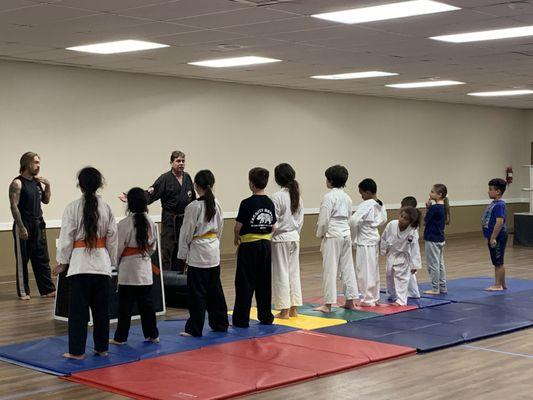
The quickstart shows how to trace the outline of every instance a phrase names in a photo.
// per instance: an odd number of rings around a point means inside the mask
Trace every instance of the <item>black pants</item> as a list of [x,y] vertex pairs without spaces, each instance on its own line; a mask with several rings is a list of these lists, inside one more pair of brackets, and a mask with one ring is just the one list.
[[157,327],[156,313],[154,308],[152,294],[152,285],[143,285],[139,286],[127,285],[119,285],[118,292],[118,322],[116,331],[114,335],[114,339],[119,342],[127,342],[131,321],[132,310],[135,304],[137,304],[141,320],[143,334],[146,339],[154,339],[159,337],[159,333]]
[[185,263],[181,260],[177,260],[178,244],[180,231],[183,221],[183,216],[179,216],[163,211],[161,227],[162,227],[161,236],[161,254],[163,270],[169,270],[183,272],[185,271]]
[[186,323],[185,331],[191,335],[197,337],[202,336],[206,310],[208,314],[209,325],[213,331],[223,332],[227,331],[229,325],[228,318],[228,310],[220,278],[220,266],[209,268],[200,268],[189,266],[187,274],[188,302],[190,316]]
[[93,334],[94,343],[96,351],[101,352],[108,350],[109,335],[109,313],[108,308],[110,284],[110,277],[106,275],[90,274],[78,274],[69,277],[69,304],[68,323],[69,345],[69,353],[75,355],[83,355],[85,351],[87,335],[87,327],[89,320],[89,308],[91,311],[94,325]]
[[40,295],[45,295],[55,291],[55,286],[51,277],[50,263],[46,237],[46,226],[43,219],[29,221],[23,221],[29,235],[28,240],[21,240],[19,229],[15,224],[13,228],[14,245],[16,262],[16,277],[17,293],[19,297],[31,294],[30,293],[28,270],[28,263],[30,260]]
[[237,256],[237,267],[235,281],[235,288],[236,292],[235,303],[232,320],[235,327],[249,327],[249,317],[253,294],[255,293],[259,321],[263,324],[271,324],[274,319],[271,309],[271,243],[267,240],[262,240],[246,243],[240,243]]

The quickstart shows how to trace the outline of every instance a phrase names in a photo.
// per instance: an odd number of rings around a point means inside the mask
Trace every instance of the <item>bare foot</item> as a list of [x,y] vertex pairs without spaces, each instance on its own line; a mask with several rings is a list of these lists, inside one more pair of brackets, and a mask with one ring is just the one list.
[[147,340],[155,344],[161,343],[160,342],[160,338],[158,337],[156,338],[148,338]]
[[284,309],[279,313],[274,316],[274,318],[281,319],[289,319],[289,311],[288,309]]
[[322,305],[324,306],[320,306],[313,309],[315,311],[319,311],[325,313],[330,313],[332,312],[331,307],[331,305]]
[[485,289],[485,291],[502,291],[505,289],[501,286],[498,286],[495,285],[491,286]]
[[126,343],[126,341],[122,342],[118,341],[114,339],[109,339],[109,343],[111,344],[118,345],[125,345]]
[[376,303],[376,305],[374,306],[379,307],[386,307],[390,304],[380,303]]
[[104,357],[108,356],[108,352],[106,351],[96,351],[95,349],[94,354],[99,356]]
[[354,300],[352,299],[350,300],[346,300],[345,304],[341,306],[343,308],[349,310],[358,310],[360,309],[359,306],[355,305]]
[[19,300],[23,300],[24,301],[30,300],[31,297],[28,295],[24,295],[26,296],[19,296]]
[[187,337],[192,337],[192,335],[186,332],[180,332],[180,336]]
[[404,306],[403,305],[397,302],[393,302],[395,303],[391,303],[391,306],[398,307]]
[[360,306],[363,307],[372,307],[376,306],[376,304],[371,302],[361,302]]
[[289,315],[290,317],[294,318],[298,317],[298,307],[294,306],[290,308]]
[[54,292],[51,292],[47,294],[41,296],[41,297],[46,298],[55,298],[56,296],[56,291],[52,291]]
[[71,359],[82,360],[86,359],[85,358],[85,355],[74,355],[68,352],[63,354],[63,357]]
[[440,293],[439,291],[431,290],[427,290],[423,292],[424,294],[433,295],[439,295]]

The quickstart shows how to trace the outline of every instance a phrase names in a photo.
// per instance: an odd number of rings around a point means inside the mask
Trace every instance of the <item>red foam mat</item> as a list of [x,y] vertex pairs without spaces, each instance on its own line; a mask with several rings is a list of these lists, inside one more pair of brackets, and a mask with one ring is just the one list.
[[189,400],[193,399],[198,400],[204,399],[215,400],[225,399],[256,391],[255,386],[245,384],[197,374],[191,371],[185,371],[181,369],[176,369],[164,364],[156,364],[154,358],[122,365],[123,368],[105,368],[78,373],[71,375],[68,380],[87,385],[136,399],[147,400],[157,400],[168,399]]
[[417,353],[415,348],[406,347],[367,340],[343,337],[315,331],[306,331],[302,330],[289,333],[272,336],[270,340],[282,343],[287,343],[300,346],[308,347],[330,352],[348,355],[358,359],[367,359],[367,363],[376,362]]
[[166,399],[211,400],[227,398],[285,385],[299,381],[387,359],[415,353],[416,349],[310,331],[295,331],[278,335],[211,346],[196,350],[159,357],[122,365],[77,373],[72,375],[69,380],[138,399],[162,400]]

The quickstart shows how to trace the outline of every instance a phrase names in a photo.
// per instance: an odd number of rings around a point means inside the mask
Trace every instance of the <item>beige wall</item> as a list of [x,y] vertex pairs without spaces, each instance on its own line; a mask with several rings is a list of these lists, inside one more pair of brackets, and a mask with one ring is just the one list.
[[[464,206],[462,207],[452,207],[451,213],[452,217],[452,223],[446,230],[446,235],[451,235],[474,232],[480,232],[480,226],[481,216],[485,206]],[[14,279],[14,267],[13,244],[11,232],[0,232],[0,279]],[[317,215],[306,215],[301,237],[301,245],[302,249],[315,249],[320,245],[320,241],[315,237],[315,230]],[[221,243],[221,251],[224,256],[230,256],[235,253],[235,248],[233,244],[233,229],[235,222],[234,218],[225,220],[225,227]],[[513,213],[526,211],[527,204],[508,204],[508,217],[507,226],[511,232],[513,228]],[[59,234],[59,229],[48,229],[47,236],[51,260],[53,266],[55,258],[55,241]],[[389,220],[396,218],[398,210],[389,210],[388,213]]]
[[[294,165],[301,183],[306,208],[317,208],[325,190],[323,170],[334,163],[344,163],[350,170],[349,191],[354,197],[357,181],[368,176],[375,178],[379,186],[379,196],[387,204],[396,204],[404,195],[411,194],[423,200],[433,182],[447,183],[452,202],[486,199],[486,183],[489,178],[503,175],[506,165],[522,165],[529,150],[524,148],[525,112],[520,110],[346,95],[233,84],[0,61],[0,107],[2,114],[0,121],[0,182],[5,188],[17,172],[18,159],[24,151],[31,149],[42,154],[43,174],[51,180],[53,187],[52,203],[45,207],[45,216],[49,221],[59,219],[66,204],[79,195],[75,185],[75,172],[89,163],[101,169],[108,181],[103,194],[118,215],[123,215],[124,208],[115,195],[135,185],[148,186],[161,173],[167,170],[169,151],[178,148],[188,153],[188,171],[211,168],[217,179],[216,192],[225,212],[236,211],[240,200],[248,194],[246,178],[248,168],[259,165],[272,169],[277,163],[287,161]],[[7,197],[0,202],[0,222],[11,221]],[[522,197],[518,183],[507,192],[508,199]],[[515,167],[517,183],[523,180],[525,172]],[[154,205],[150,213],[159,214],[159,207]]]

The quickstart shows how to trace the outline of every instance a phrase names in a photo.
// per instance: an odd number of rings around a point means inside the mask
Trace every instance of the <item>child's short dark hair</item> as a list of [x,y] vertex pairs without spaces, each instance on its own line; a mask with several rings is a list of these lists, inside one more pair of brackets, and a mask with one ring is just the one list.
[[418,228],[420,224],[421,220],[421,215],[420,211],[416,208],[409,206],[405,206],[407,207],[402,207],[400,210],[400,214],[405,213],[408,217],[410,221],[410,225],[414,228]]
[[507,184],[506,181],[500,178],[493,178],[495,179],[491,179],[488,183],[488,186],[491,186],[500,191],[500,192],[502,196],[505,192]]
[[267,169],[260,167],[255,167],[257,168],[252,168],[249,172],[249,180],[253,185],[255,188],[259,189],[263,189],[267,186],[269,177],[269,172]]
[[375,181],[373,179],[369,178],[365,178],[359,183],[358,188],[364,192],[368,192],[374,195],[377,193],[377,185]]
[[415,208],[417,208],[417,200],[415,197],[411,196],[407,196],[401,200],[401,207],[404,207],[409,206]]
[[340,188],[345,187],[349,175],[348,171],[344,166],[338,165],[334,165],[325,170],[325,175],[326,179],[330,182],[331,186],[335,188]]

